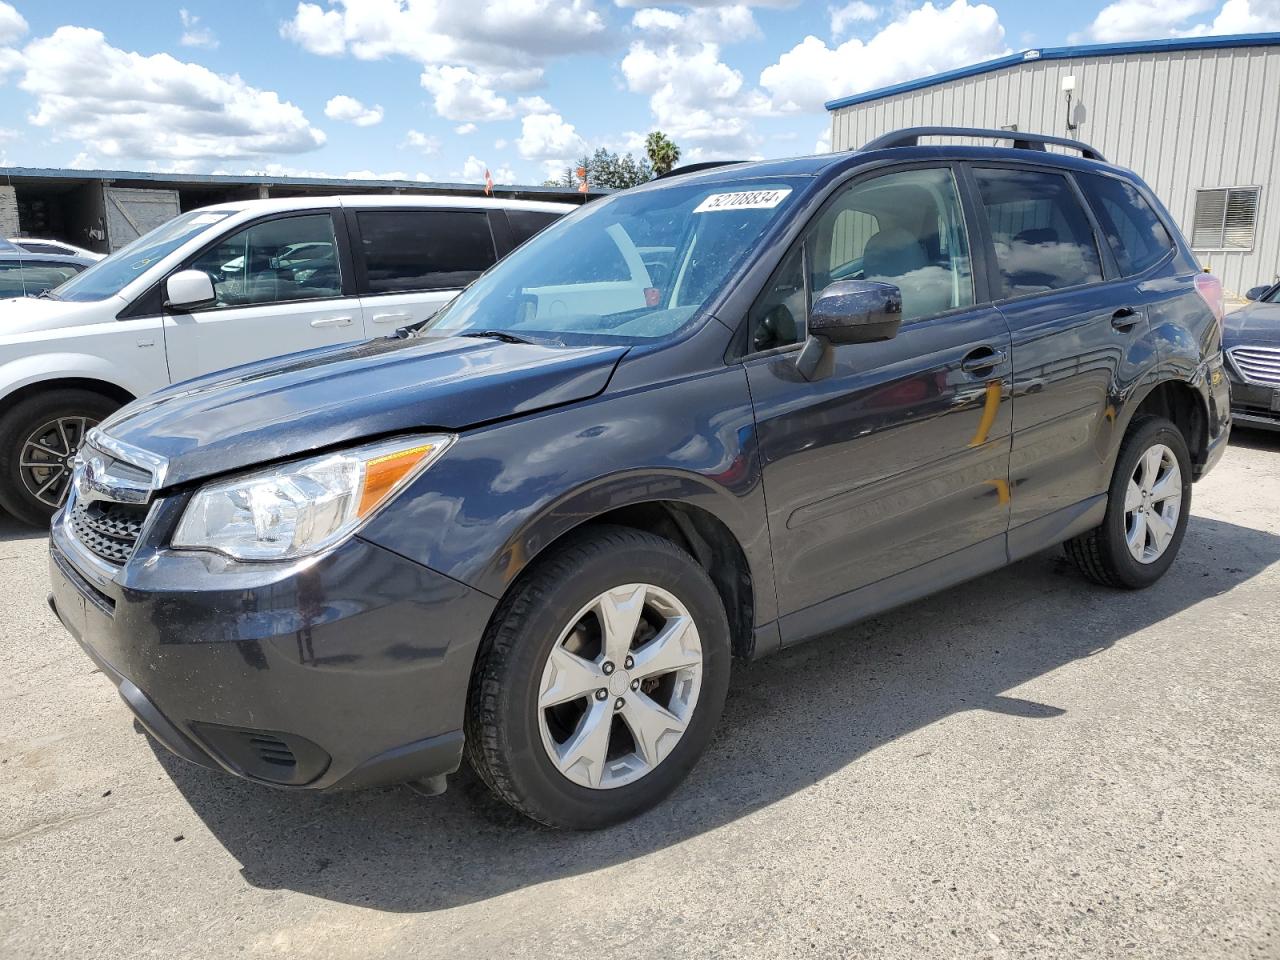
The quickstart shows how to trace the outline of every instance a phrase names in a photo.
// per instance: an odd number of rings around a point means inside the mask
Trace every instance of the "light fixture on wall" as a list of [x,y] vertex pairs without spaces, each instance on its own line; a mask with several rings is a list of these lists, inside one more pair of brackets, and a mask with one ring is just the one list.
[[1074,75],[1067,75],[1062,77],[1061,84],[1061,88],[1065,95],[1066,105],[1066,127],[1069,132],[1073,132],[1078,129],[1078,124],[1073,122],[1072,111],[1072,95],[1076,85],[1076,79]]

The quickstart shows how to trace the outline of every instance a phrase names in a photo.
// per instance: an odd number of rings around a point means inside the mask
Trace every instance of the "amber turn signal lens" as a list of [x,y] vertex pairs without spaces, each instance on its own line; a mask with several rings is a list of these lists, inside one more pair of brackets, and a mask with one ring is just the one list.
[[407,475],[437,448],[438,444],[428,443],[419,446],[378,457],[365,463],[364,480],[357,512],[358,517],[363,518],[383,501]]

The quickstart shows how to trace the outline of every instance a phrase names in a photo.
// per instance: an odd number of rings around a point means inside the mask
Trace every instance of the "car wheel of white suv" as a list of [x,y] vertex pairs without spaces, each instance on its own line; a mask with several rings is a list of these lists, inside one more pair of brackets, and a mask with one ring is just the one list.
[[88,430],[118,408],[118,403],[100,394],[81,389],[67,389],[38,394],[18,402],[0,421],[0,505],[19,521],[44,527],[64,501],[70,486],[72,461]]

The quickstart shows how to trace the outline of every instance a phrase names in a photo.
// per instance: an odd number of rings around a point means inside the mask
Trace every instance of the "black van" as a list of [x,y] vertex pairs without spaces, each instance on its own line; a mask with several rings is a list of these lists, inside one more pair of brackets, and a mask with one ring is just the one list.
[[1229,431],[1229,390],[1221,358],[1222,294],[1143,182],[1078,142],[1018,133],[1012,148],[919,145],[921,136],[1008,139],[1007,132],[926,128],[895,132],[851,153],[686,171],[588,205],[516,250],[423,326],[356,346],[324,348],[180,383],[129,405],[92,431],[76,462],[73,492],[52,525],[52,605],[148,730],[185,759],[280,787],[331,789],[404,781],[436,793],[465,756],[498,795],[540,822],[578,828],[606,826],[653,805],[680,782],[708,743],[724,702],[732,657],[755,658],[1062,543],[1087,577],[1112,587],[1145,588],[1169,569],[1185,533],[1193,483],[1221,457]]

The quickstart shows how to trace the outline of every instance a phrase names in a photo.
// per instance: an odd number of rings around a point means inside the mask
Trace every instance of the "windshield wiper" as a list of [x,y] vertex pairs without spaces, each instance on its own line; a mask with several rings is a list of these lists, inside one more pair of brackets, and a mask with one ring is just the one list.
[[54,294],[51,289],[45,289],[35,296],[38,299],[60,300],[61,298]]
[[531,344],[535,342],[506,331],[498,330],[481,330],[479,331],[470,331],[458,334],[457,336],[473,338],[484,338],[495,339],[506,343],[517,344]]

